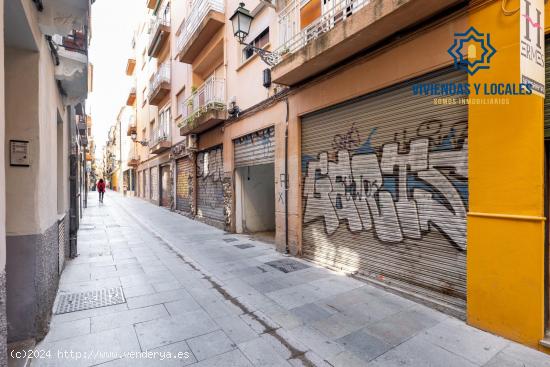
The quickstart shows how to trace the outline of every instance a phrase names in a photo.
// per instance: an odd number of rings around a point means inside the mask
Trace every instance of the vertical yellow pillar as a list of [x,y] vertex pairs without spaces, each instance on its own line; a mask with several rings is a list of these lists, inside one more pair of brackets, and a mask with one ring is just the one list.
[[[468,217],[467,292],[467,315],[469,324],[536,348],[544,335],[544,229],[544,192],[543,99],[533,94],[526,96],[508,96],[510,103],[506,105],[469,105],[469,166],[470,212]],[[490,33],[491,41],[497,51],[491,61],[489,70],[481,70],[469,78],[469,83],[520,83],[520,56],[519,12],[509,16],[504,15],[501,9],[501,0],[470,13],[470,22],[479,32]],[[519,0],[508,1],[507,6],[512,9],[519,8]]]

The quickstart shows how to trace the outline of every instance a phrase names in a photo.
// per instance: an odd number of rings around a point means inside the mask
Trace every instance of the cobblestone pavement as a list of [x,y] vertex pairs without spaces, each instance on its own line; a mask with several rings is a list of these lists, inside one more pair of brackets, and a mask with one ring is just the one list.
[[[463,322],[403,298],[298,259],[301,270],[285,273],[266,263],[288,258],[276,252],[271,245],[251,240],[248,236],[229,234],[134,198],[125,198],[115,193],[107,192],[104,205],[99,206],[92,195],[79,232],[79,256],[68,263],[63,273],[54,312],[63,296],[72,293],[122,287],[126,302],[114,305],[54,315],[49,334],[37,347],[38,355],[45,358],[34,359],[32,366],[214,366],[421,366],[550,366],[550,357],[536,351],[468,326]],[[108,297],[103,301],[117,301]]]

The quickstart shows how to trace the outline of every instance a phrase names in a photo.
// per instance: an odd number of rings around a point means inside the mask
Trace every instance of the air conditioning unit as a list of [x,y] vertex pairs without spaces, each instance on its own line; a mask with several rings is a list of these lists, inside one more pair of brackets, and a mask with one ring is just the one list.
[[187,134],[187,139],[186,146],[188,150],[197,150],[198,147],[197,142],[198,139],[197,134],[189,134],[188,136]]

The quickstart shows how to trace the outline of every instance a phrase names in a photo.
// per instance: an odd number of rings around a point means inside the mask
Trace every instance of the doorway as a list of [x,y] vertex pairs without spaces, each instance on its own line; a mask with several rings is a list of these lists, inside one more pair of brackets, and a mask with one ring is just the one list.
[[274,166],[273,162],[268,164],[240,167],[236,169],[235,173],[236,233],[248,233],[255,234],[263,240],[268,240],[274,238],[275,230],[275,199]]

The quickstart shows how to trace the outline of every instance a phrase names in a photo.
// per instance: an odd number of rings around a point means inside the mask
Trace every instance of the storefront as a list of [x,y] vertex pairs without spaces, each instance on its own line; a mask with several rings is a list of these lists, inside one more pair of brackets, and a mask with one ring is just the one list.
[[275,226],[275,170],[274,166],[275,154],[275,127],[268,127],[233,140],[234,150],[235,184],[235,225],[237,233],[270,232],[274,238]]
[[160,205],[167,208],[171,208],[172,196],[172,179],[171,164],[166,164],[161,166],[160,167],[160,179],[161,177],[160,186]]
[[466,73],[453,69],[393,86],[363,97],[304,116],[301,122],[302,138],[303,212],[302,247],[304,256],[331,268],[352,272],[451,308],[463,314],[466,302],[466,215],[468,208],[468,109],[466,105],[435,105],[431,96],[415,96],[411,91],[412,83],[466,83]]
[[187,214],[191,213],[192,203],[192,188],[193,184],[192,163],[189,157],[185,157],[177,160],[176,163],[176,172],[177,176],[176,181],[176,208],[177,210]]
[[201,151],[197,154],[196,163],[197,176],[196,180],[197,184],[197,210],[196,217],[205,219],[213,224],[222,226],[225,221],[224,210],[223,175],[223,164],[222,147],[220,146]]

